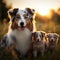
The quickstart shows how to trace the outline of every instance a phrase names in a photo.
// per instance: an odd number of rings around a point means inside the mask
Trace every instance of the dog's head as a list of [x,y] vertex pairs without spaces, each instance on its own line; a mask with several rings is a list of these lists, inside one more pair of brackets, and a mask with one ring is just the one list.
[[54,44],[58,42],[59,35],[56,33],[48,33],[47,36],[49,43]]
[[37,31],[33,33],[32,32],[32,37],[34,37],[34,41],[38,41],[36,42],[42,41],[45,36],[45,32],[41,31]]
[[[25,10],[20,10],[22,9],[14,8],[16,9],[9,10],[9,14],[11,17],[12,25],[12,29],[17,29],[24,30],[25,28],[26,26],[27,28],[27,24],[28,26],[31,22],[31,21],[29,17],[30,13],[29,15]],[[32,15],[31,16],[32,18]]]

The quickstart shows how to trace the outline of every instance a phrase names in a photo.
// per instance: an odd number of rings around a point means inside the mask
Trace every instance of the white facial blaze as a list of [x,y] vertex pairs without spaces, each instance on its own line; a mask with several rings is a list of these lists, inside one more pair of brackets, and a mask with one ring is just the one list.
[[20,18],[18,22],[18,26],[20,26],[20,23],[23,22],[25,24],[22,26],[26,26],[26,20],[25,20],[23,15],[25,14],[23,10],[18,10],[17,14],[19,14],[21,18]]
[[55,34],[51,33],[50,36],[52,37],[49,39],[55,41],[55,37],[54,39]]
[[41,36],[40,32],[37,32],[37,36],[38,34],[37,39],[39,39],[40,42],[41,40],[40,34]]

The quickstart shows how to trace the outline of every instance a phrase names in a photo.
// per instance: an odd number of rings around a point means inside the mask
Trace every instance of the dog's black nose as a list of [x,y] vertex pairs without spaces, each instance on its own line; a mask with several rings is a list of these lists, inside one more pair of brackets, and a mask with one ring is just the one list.
[[51,42],[53,42],[53,39],[51,39]]
[[24,22],[21,22],[20,25],[23,26],[24,26]]

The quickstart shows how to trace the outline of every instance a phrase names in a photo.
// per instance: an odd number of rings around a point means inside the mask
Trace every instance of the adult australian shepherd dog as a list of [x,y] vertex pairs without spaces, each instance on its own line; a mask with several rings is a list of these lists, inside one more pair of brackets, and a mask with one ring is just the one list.
[[31,44],[31,39],[33,27],[33,17],[35,10],[34,9],[26,8],[25,10],[17,9],[19,8],[15,8],[10,10],[9,9],[8,13],[10,16],[10,24],[9,29],[7,33],[1,41],[1,47],[6,47],[7,45],[10,50],[11,50],[13,45],[14,45],[17,51],[20,52],[21,55],[26,55],[26,54],[30,48]]

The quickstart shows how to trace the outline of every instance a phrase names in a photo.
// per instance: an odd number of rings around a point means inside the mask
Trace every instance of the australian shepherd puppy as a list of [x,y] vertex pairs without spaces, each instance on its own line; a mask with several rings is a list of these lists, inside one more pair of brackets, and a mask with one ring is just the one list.
[[35,31],[37,32],[33,32],[32,35],[32,41],[33,45],[32,43],[33,47],[33,56],[36,57],[37,57],[37,53],[40,52],[41,52],[42,57],[43,56],[45,52],[45,41],[46,43],[45,38],[45,34],[47,34],[43,31]]
[[48,42],[47,47],[48,51],[53,52],[57,47],[58,42],[59,38],[59,35],[56,33],[48,33],[46,36]]
[[[35,10],[29,8],[25,8],[30,10],[30,13],[27,9],[27,13],[26,10],[23,10],[16,8],[15,9],[9,10],[8,13],[10,16],[10,24],[8,32],[1,41],[2,41],[1,44],[1,46],[5,46],[6,45],[9,47],[10,50],[13,44],[15,48],[21,55],[26,55],[26,54],[30,48],[31,44],[31,39],[33,27],[32,20],[33,20],[33,17]],[[32,18],[30,18],[31,16]],[[32,12],[32,10],[33,10],[33,11]],[[29,16],[30,16],[30,17],[29,18]],[[4,44],[5,44],[5,45],[4,45]]]

